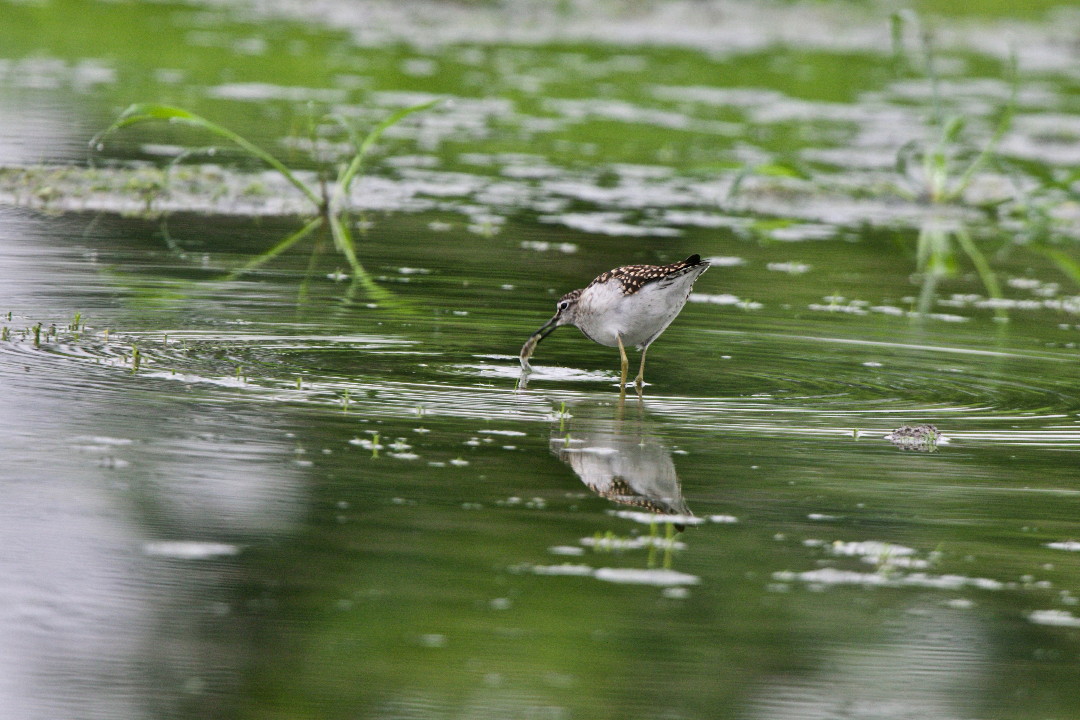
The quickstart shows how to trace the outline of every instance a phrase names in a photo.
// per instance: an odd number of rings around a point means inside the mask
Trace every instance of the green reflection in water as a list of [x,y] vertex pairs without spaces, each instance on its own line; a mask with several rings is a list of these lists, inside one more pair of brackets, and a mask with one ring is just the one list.
[[[1076,451],[1076,293],[1050,259],[1008,251],[1016,226],[958,214],[1006,251],[992,253],[1010,319],[1000,323],[972,266],[940,279],[929,312],[918,314],[917,235],[925,214],[882,198],[904,130],[925,130],[926,85],[895,75],[882,16],[880,50],[753,47],[736,56],[668,46],[620,47],[580,41],[357,46],[346,33],[177,5],[4,5],[6,58],[59,57],[72,63],[33,65],[58,88],[47,96],[87,124],[77,147],[134,98],[181,102],[290,154],[290,168],[316,164],[287,136],[303,127],[306,97],[348,109],[400,107],[398,92],[452,93],[458,105],[418,133],[390,139],[372,177],[426,186],[421,203],[373,209],[361,258],[374,277],[416,308],[410,315],[360,296],[342,303],[339,260],[287,252],[253,278],[223,283],[221,274],[284,235],[282,219],[172,214],[170,247],[156,222],[118,216],[3,214],[3,277],[12,311],[0,349],[0,376],[9,407],[4,523],[27,562],[1,588],[31,607],[81,610],[4,626],[21,640],[12,666],[48,669],[47,711],[116,702],[115,687],[157,716],[342,717],[775,717],[886,716],[890,708],[927,717],[1077,716],[1077,654]],[[569,330],[545,343],[545,366],[525,393],[513,393],[517,350],[564,291],[619,263],[671,261],[695,252],[721,259],[651,357],[645,404],[617,410],[609,353]],[[1050,109],[1067,119],[1076,82],[1051,67],[1021,102],[1016,144],[1001,150],[1053,177],[1068,143],[1036,123]],[[945,51],[949,108],[985,122],[999,109],[1002,59],[963,48]],[[673,478],[694,518],[663,553],[626,504],[649,494],[631,473],[652,467],[667,503]],[[881,439],[889,429],[931,421],[951,440],[935,453],[903,452]],[[180,133],[137,135],[114,159],[161,159],[144,145],[194,142]],[[74,87],[88,47],[109,62],[117,80]],[[567,433],[595,451],[590,470],[559,457]],[[730,181],[745,166],[760,169],[729,207]],[[100,571],[114,582],[95,595],[80,583]],[[566,217],[611,213],[589,232]],[[65,548],[81,562],[79,573],[55,559]],[[157,40],[179,27],[187,45]],[[37,648],[65,647],[64,663]]]

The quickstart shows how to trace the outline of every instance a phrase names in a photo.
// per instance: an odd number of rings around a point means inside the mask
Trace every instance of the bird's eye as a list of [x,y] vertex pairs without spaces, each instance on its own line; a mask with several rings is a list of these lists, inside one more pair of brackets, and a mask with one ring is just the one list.
[[566,310],[569,306],[569,302],[567,301],[563,301],[558,304],[558,310],[563,311],[561,310]]

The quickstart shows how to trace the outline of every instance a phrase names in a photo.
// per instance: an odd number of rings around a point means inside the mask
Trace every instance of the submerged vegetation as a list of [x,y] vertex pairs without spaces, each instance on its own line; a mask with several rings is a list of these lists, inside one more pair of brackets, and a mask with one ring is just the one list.
[[[930,141],[911,140],[902,146],[896,155],[896,171],[901,179],[900,192],[909,199],[937,207],[956,204],[975,207],[999,222],[1019,221],[1021,231],[1009,238],[1001,230],[985,232],[976,238],[964,216],[933,213],[919,224],[916,248],[916,268],[922,278],[918,304],[919,314],[928,313],[941,281],[959,274],[958,252],[967,257],[991,301],[997,319],[1007,319],[1002,286],[992,266],[992,257],[1006,253],[1009,247],[1019,246],[1048,258],[1062,272],[1080,287],[1080,265],[1056,247],[1047,205],[1031,200],[1059,190],[1055,199],[1080,200],[1075,184],[1080,177],[1075,171],[1063,178],[1041,177],[1033,184],[1018,165],[999,153],[999,145],[1010,131],[1017,109],[1021,80],[1015,49],[1007,64],[1008,96],[999,110],[993,132],[980,145],[968,141],[964,134],[970,119],[963,114],[946,111],[934,47],[929,34],[917,16],[910,12],[892,14],[893,55],[898,68],[907,69],[926,79],[930,86],[929,116],[932,136]],[[989,197],[970,197],[969,189],[986,172],[1011,183],[1013,195],[999,194]],[[920,39],[921,57],[916,59],[904,50],[904,26],[911,26]],[[996,246],[992,253],[983,246]]]
[[[352,270],[354,277],[368,292],[384,300],[392,297],[373,282],[359,260],[353,228],[355,222],[349,200],[353,183],[363,169],[365,160],[371,149],[387,130],[414,113],[433,107],[438,99],[399,109],[362,136],[353,124],[338,115],[326,114],[319,124],[332,123],[345,130],[353,149],[348,162],[341,163],[332,177],[320,171],[316,184],[309,183],[273,155],[241,135],[217,123],[184,109],[160,104],[135,104],[130,106],[107,128],[90,141],[91,148],[102,149],[105,138],[124,128],[146,122],[164,121],[205,131],[236,146],[249,156],[266,164],[297,190],[310,203],[309,214],[303,226],[245,265],[232,273],[230,277],[236,277],[251,271],[284,252],[306,238],[320,232],[329,233],[337,250],[344,256]],[[143,189],[148,208],[153,194],[163,189],[161,184],[153,183]],[[190,150],[180,155],[173,161],[173,165],[195,152]]]

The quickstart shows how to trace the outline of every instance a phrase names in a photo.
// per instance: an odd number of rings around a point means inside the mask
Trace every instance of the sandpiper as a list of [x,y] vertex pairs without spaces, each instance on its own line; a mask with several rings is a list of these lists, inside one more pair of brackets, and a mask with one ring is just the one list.
[[693,283],[710,265],[695,254],[680,262],[667,265],[627,265],[604,272],[584,288],[571,291],[558,300],[556,314],[527,340],[519,354],[523,370],[530,371],[529,360],[538,343],[562,325],[575,325],[590,339],[604,346],[619,348],[621,361],[620,393],[625,393],[628,365],[625,345],[635,346],[642,351],[639,373],[634,382],[638,393],[642,392],[645,358],[648,347],[671,323],[686,303]]

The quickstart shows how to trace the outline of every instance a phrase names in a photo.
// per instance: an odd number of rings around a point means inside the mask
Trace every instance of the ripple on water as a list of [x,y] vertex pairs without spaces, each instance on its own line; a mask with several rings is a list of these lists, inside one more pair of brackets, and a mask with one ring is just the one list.
[[[680,397],[648,393],[643,403],[652,412],[670,422],[698,429],[765,436],[844,437],[881,436],[910,421],[935,423],[945,435],[964,445],[1024,445],[1064,449],[1080,448],[1080,429],[1067,413],[1046,410],[1071,406],[1073,390],[1059,383],[1040,383],[1040,367],[1054,368],[1076,361],[1070,352],[1017,352],[936,345],[772,333],[706,332],[739,339],[734,359],[725,361],[724,379],[737,386],[741,377],[756,381],[765,366],[770,393],[747,397]],[[33,363],[88,391],[105,391],[140,378],[176,386],[176,392],[198,384],[240,392],[253,401],[310,403],[339,406],[347,399],[350,407],[373,416],[415,416],[418,407],[431,414],[452,417],[549,421],[558,403],[594,397],[610,398],[611,371],[537,365],[528,379],[541,390],[514,391],[521,372],[516,357],[505,355],[482,356],[492,362],[446,364],[439,369],[448,375],[473,379],[467,384],[412,382],[375,377],[330,375],[319,363],[323,352],[344,348],[391,354],[416,345],[416,341],[377,335],[294,335],[279,333],[211,332],[102,334],[86,331],[77,338],[64,335],[35,347],[31,336],[0,344],[0,369],[7,364],[9,372]],[[777,356],[773,344],[800,342],[803,357]],[[571,382],[603,384],[595,390],[573,391],[558,387]],[[93,374],[69,372],[64,363],[100,368]],[[812,358],[817,349],[830,359],[826,373]],[[1002,363],[1023,369],[1021,373],[1002,372]],[[497,380],[493,386],[474,385],[477,380]],[[918,401],[932,387],[931,401]],[[138,371],[135,367],[134,347],[139,347]]]
[[[604,371],[590,371],[567,367],[530,364],[531,369],[528,375],[529,382],[537,380],[550,380],[568,382],[600,382],[609,383],[617,380],[615,373]],[[498,356],[498,359],[513,359],[513,365],[477,364],[467,364],[448,366],[447,370],[460,372],[480,378],[495,378],[516,381],[522,376],[522,367],[515,356]]]

